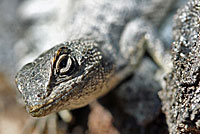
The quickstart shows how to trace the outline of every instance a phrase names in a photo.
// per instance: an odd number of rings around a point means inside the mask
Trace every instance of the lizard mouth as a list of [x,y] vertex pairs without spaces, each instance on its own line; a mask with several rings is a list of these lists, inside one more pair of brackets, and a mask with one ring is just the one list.
[[45,116],[53,112],[57,112],[59,110],[55,111],[53,110],[56,104],[56,100],[59,100],[59,98],[54,100],[52,99],[50,99],[47,103],[39,104],[32,106],[26,106],[27,111],[32,115],[30,116],[36,117],[40,117]]
[[[40,104],[32,106],[28,106],[26,107],[27,111],[31,114],[31,116],[35,117],[39,117],[47,115],[49,112],[47,111],[50,111],[46,109],[50,109],[51,105],[52,105],[54,101],[52,100],[51,99],[48,103]],[[48,106],[49,108],[47,108]]]
[[51,96],[44,101],[42,101],[44,102],[39,104],[33,105],[26,105],[26,106],[27,111],[32,115],[30,116],[36,117],[40,117],[45,116],[51,113],[56,112],[57,112],[63,109],[63,104],[62,107],[59,107],[59,105],[57,105],[63,97],[69,95],[72,91],[72,89],[69,89],[69,90],[61,95],[54,98],[55,99],[50,98],[52,99],[49,99]]

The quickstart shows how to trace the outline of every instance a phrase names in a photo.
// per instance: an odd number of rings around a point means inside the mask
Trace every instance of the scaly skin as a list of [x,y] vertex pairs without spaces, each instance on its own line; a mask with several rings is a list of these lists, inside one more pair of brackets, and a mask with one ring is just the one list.
[[[170,69],[165,62],[165,58],[169,59],[168,55],[165,54],[165,50],[161,41],[157,37],[152,25],[147,22],[144,17],[149,13],[145,10],[148,2],[148,7],[153,8],[149,11],[160,11],[159,13],[164,15],[167,8],[155,8],[156,6],[160,7],[156,0],[148,1],[118,0],[108,0],[96,1],[92,0],[86,2],[81,1],[75,6],[71,16],[69,15],[67,19],[66,29],[65,33],[67,42],[55,46],[41,55],[32,62],[26,65],[17,73],[16,78],[17,86],[25,101],[27,110],[32,116],[38,117],[47,115],[53,112],[57,112],[63,109],[75,109],[86,105],[106,93],[134,72],[140,62],[140,60],[144,55],[147,52],[163,70]],[[162,15],[156,18],[158,23],[161,22]]]
[[21,70],[16,77],[16,82],[18,86],[19,91],[24,95],[25,102],[27,103],[27,108],[32,116],[43,116],[49,114],[50,112],[57,111],[63,109],[73,109],[84,106],[99,96],[103,95],[104,93],[108,91],[107,87],[111,87],[108,84],[110,80],[113,75],[114,70],[113,61],[109,61],[110,57],[106,57],[98,48],[96,43],[88,40],[77,40],[73,41],[67,42],[56,46],[46,52],[38,57],[35,61],[24,66]]

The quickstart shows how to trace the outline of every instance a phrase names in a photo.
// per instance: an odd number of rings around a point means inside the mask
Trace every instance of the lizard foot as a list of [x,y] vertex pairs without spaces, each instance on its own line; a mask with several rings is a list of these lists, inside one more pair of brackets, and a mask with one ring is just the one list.
[[[63,115],[62,114],[61,119],[60,121],[57,114],[51,114],[51,115],[41,118],[37,119],[29,118],[26,123],[22,132],[22,134],[65,134],[67,130],[67,126],[66,119],[67,119],[66,116],[64,120],[62,117]],[[65,112],[61,113],[63,114]],[[69,117],[68,120],[69,122]]]

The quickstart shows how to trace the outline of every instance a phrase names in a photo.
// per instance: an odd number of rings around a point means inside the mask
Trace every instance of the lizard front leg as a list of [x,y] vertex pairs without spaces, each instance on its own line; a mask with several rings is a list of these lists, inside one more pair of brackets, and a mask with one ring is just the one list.
[[154,27],[144,19],[140,18],[142,19],[136,19],[129,22],[125,28],[122,34],[120,41],[120,50],[122,54],[125,58],[129,60],[132,67],[134,69],[137,67],[141,60],[141,59],[144,55],[144,53],[148,53],[158,66],[159,65],[165,72],[169,72],[169,71],[172,66],[171,62],[170,61],[171,57],[169,53],[166,50],[162,42],[158,37],[157,35]]

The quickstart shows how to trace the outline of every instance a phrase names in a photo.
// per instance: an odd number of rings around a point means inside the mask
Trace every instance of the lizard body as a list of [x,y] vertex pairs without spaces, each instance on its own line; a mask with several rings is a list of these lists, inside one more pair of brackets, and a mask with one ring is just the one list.
[[[32,62],[26,65],[17,73],[16,78],[17,86],[25,101],[27,110],[32,116],[38,117],[47,115],[53,112],[57,112],[63,109],[75,109],[86,105],[95,99],[103,95],[114,87],[123,80],[133,74],[145,52],[148,52],[159,66],[166,71],[170,68],[165,62],[169,55],[166,54],[162,42],[157,37],[152,25],[144,20],[149,16],[147,8],[147,3],[149,3],[148,7],[156,13],[160,11],[161,16],[156,16],[153,20],[161,20],[156,22],[161,22],[162,17],[166,12],[167,6],[164,8],[154,8],[160,4],[155,4],[156,1],[137,1],[128,0],[124,1],[120,0],[113,0],[111,1],[82,1],[76,5],[75,5],[71,15],[68,15],[69,20],[67,21],[65,29],[66,42],[55,46],[41,55]],[[170,0],[167,2],[171,4]]]

